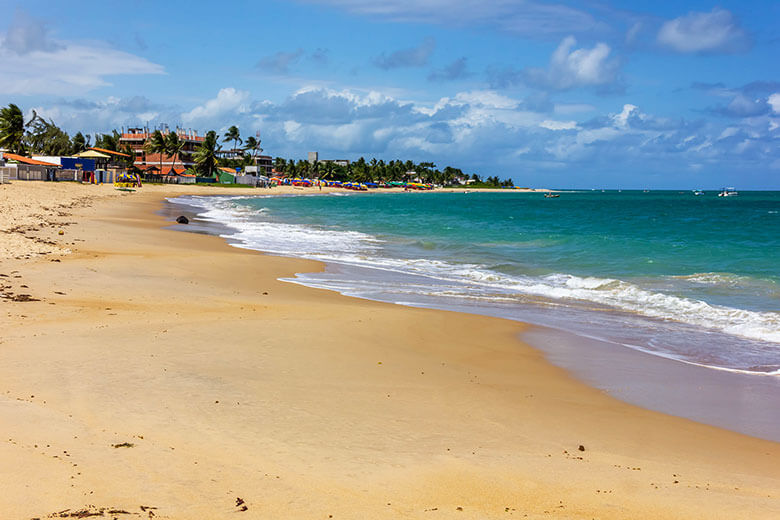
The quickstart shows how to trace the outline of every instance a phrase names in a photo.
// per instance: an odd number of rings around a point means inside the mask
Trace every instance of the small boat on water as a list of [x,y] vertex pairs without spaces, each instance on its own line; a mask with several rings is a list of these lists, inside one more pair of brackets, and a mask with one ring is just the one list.
[[693,195],[695,196],[699,196],[704,195],[704,191],[700,190],[693,190]]
[[738,193],[734,187],[724,187],[720,193],[718,193],[718,197],[725,197],[736,196],[739,194]]
[[559,194],[549,193],[545,193],[544,196],[546,198],[559,198],[560,196]]

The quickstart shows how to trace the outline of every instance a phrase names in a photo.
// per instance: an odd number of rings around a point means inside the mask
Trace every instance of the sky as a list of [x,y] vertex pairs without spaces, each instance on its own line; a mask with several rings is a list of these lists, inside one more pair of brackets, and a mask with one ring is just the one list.
[[15,102],[30,118],[33,110],[69,132],[104,133],[125,127],[168,125],[223,134],[231,124],[238,126],[244,138],[260,132],[264,154],[299,159],[316,150],[323,159],[402,159],[460,168],[469,173],[513,179],[516,185],[533,187],[713,189],[728,185],[744,189],[780,189],[780,1],[658,1],[419,0],[300,0],[215,3],[198,1],[0,1],[0,107]]

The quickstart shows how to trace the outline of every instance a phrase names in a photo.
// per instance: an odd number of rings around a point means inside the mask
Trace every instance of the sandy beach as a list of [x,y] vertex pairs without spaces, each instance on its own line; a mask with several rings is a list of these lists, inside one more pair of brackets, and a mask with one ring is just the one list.
[[174,231],[159,212],[166,197],[187,194],[240,194],[295,193],[299,190],[228,190],[204,187],[146,186],[132,194],[115,191],[112,187],[56,183],[17,182],[0,187],[0,454],[0,518],[83,517],[95,512],[109,518],[368,518],[767,519],[780,517],[780,444],[627,405],[575,379],[517,338],[526,326],[512,321],[365,301],[278,281],[295,273],[322,269],[316,262],[269,256],[231,247],[218,237]]

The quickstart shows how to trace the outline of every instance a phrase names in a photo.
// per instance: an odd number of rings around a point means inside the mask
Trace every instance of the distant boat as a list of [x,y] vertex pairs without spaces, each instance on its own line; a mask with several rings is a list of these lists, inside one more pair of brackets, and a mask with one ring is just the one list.
[[725,197],[736,196],[739,194],[738,193],[734,187],[724,187],[720,193],[718,193],[718,197]]
[[544,196],[546,198],[559,198],[560,196],[559,194],[547,193],[545,193]]
[[700,190],[693,190],[693,194],[696,196],[699,196],[704,195],[704,191]]

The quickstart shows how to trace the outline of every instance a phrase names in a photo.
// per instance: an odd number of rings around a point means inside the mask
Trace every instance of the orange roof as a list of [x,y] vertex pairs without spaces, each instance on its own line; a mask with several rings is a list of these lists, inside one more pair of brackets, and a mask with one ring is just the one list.
[[88,149],[109,154],[114,155],[125,157],[131,157],[127,154],[126,154],[106,149],[94,147],[91,147]]
[[[186,171],[186,168],[180,167],[173,168],[173,172],[171,172],[172,167],[168,166],[162,166],[162,175],[172,175],[170,174],[179,175]],[[137,168],[143,171],[154,170],[160,170],[159,165],[149,164],[147,165],[136,165]]]
[[163,175],[181,175],[187,170],[184,168],[180,168],[178,167],[174,168],[170,167],[166,167],[164,166],[162,171]]
[[[150,138],[152,134],[151,132],[149,133],[124,133],[121,135],[121,139],[142,139],[144,140]],[[179,135],[180,139],[187,141],[195,141],[200,142],[204,140],[206,136],[191,135],[183,134]]]
[[60,164],[52,163],[36,160],[15,154],[6,152],[3,154],[4,158],[5,158],[19,162],[24,164],[37,165],[49,166],[56,167],[60,167]]

